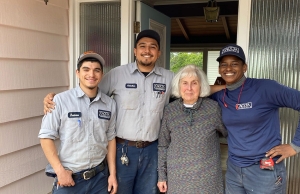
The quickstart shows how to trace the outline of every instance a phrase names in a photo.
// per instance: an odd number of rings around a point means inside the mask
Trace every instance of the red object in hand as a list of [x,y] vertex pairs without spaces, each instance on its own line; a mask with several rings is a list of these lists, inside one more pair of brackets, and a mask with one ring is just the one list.
[[274,170],[274,162],[272,158],[263,158],[260,162],[260,167],[261,169]]

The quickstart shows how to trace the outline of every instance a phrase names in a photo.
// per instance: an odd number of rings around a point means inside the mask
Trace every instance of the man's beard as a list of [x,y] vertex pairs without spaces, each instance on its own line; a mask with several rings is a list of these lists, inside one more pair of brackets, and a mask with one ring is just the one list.
[[137,60],[138,64],[142,65],[143,66],[147,66],[145,67],[153,65],[153,62],[149,62],[145,63],[143,61]]

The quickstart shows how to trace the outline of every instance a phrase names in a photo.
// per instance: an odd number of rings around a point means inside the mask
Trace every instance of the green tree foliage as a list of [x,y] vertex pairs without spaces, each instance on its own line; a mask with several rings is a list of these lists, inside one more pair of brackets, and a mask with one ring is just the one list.
[[176,73],[184,66],[192,64],[197,66],[202,69],[203,67],[203,53],[201,52],[171,52],[170,57],[170,70]]

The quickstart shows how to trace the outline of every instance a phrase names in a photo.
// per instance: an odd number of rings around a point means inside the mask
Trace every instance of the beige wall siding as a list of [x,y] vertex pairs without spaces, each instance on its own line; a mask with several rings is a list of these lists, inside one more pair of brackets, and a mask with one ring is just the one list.
[[[6,154],[12,153],[22,149],[37,145],[39,143],[39,139],[37,138],[37,134],[39,130],[38,127],[41,123],[41,116],[37,117],[19,120],[17,121],[0,124],[0,134],[1,132],[0,141],[0,156],[2,156]],[[9,142],[13,140],[13,144]],[[0,157],[1,161],[2,157]]]
[[43,0],[1,0],[0,7],[0,105],[0,175],[0,194],[21,193],[48,193],[51,191],[52,179],[45,176],[44,169],[47,162],[41,149],[37,136],[39,131],[43,113],[42,101],[45,95],[50,92],[57,93],[69,89],[69,47],[68,49],[69,32],[68,28],[69,8],[68,0],[50,0],[46,6]]
[[19,180],[20,179],[38,172],[45,167],[46,160],[39,146],[35,146],[28,148],[18,152],[13,152],[13,153],[2,156],[1,156],[0,160],[1,166],[5,167],[5,168],[1,173],[1,175],[6,178],[4,179],[0,179],[0,187],[4,186],[11,183]]
[[54,88],[29,89],[19,90],[1,91],[0,100],[1,107],[0,118],[1,123],[8,122],[12,122],[16,121],[20,119],[27,119],[33,117],[39,116],[43,114],[43,108],[42,101],[46,94],[50,93],[51,91],[58,92],[63,91],[67,89],[66,87],[60,87],[58,88],[56,87]]
[[[50,187],[49,189],[49,184],[51,185],[50,181],[49,183],[49,178],[45,176],[44,172],[40,172],[32,174],[25,178],[0,188],[0,193],[3,194],[43,194],[50,193],[51,189]],[[45,192],[45,184],[47,184],[47,188],[46,189],[47,191]]]
[[[39,60],[13,59],[15,60],[7,59],[0,59],[1,69],[0,73],[0,77],[6,77],[5,82],[0,82],[0,91],[8,90],[29,89],[35,89],[43,87],[65,87],[68,83],[68,76],[64,76],[68,74],[68,61]],[[6,76],[8,75],[23,75],[21,76]]]

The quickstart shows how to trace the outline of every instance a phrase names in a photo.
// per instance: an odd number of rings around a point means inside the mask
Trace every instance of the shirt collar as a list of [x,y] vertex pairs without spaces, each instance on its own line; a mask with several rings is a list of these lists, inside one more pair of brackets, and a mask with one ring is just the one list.
[[[136,71],[139,71],[136,61],[134,63],[130,63],[129,65],[130,69],[130,73],[132,74]],[[153,69],[149,74],[150,74],[154,73],[161,76],[162,74],[161,69],[159,68],[155,65]]]
[[202,102],[203,102],[203,98],[201,97],[199,97],[195,104],[194,103],[193,107],[185,107],[183,101],[183,100],[180,96],[179,101],[180,103],[183,110],[184,110],[188,109],[197,111],[201,106]]
[[244,75],[240,80],[235,83],[231,85],[226,85],[226,88],[231,91],[236,89],[243,85],[243,84],[246,79],[246,78]]
[[75,90],[77,98],[78,97],[83,97],[85,94],[82,90],[79,85],[77,86],[76,86]]
[[[78,98],[83,97],[85,94],[82,90],[79,85],[75,88],[76,95]],[[93,100],[98,101],[100,98],[101,100],[102,102],[107,103],[107,101],[103,98],[101,98],[102,96],[102,94],[99,87],[98,88],[98,92],[96,98]]]

